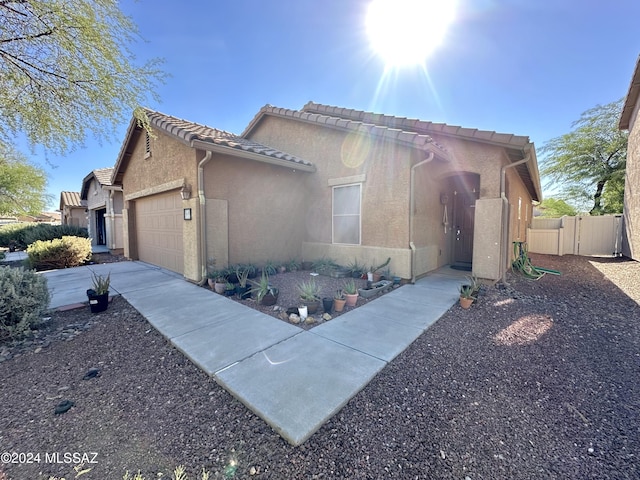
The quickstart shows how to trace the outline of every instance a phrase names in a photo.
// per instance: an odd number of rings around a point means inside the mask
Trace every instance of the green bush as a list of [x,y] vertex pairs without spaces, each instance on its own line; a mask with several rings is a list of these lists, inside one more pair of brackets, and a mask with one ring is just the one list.
[[50,298],[45,277],[31,270],[20,268],[0,267],[0,340],[8,338],[16,338],[29,332],[31,328],[39,323],[43,312],[48,308]]
[[62,238],[45,241],[37,241],[28,246],[27,250],[28,260],[31,267],[38,270],[51,269],[56,269],[79,266],[91,258],[91,239],[72,236],[63,236]]
[[37,225],[26,230],[24,235],[25,247],[37,241],[46,241],[64,237],[65,236],[70,236],[88,238],[88,230],[77,226],[66,225],[35,224]]
[[24,235],[27,229],[32,228],[34,224],[24,223],[16,223],[14,224],[8,224],[0,227],[0,246],[5,247],[15,246],[18,248],[26,248],[26,244],[24,242]]
[[11,224],[0,227],[0,246],[9,247],[12,245],[18,249],[24,250],[28,246],[34,242],[40,240],[51,240],[65,236],[88,237],[88,233],[87,229],[70,225],[56,225],[32,223],[19,223],[17,224]]

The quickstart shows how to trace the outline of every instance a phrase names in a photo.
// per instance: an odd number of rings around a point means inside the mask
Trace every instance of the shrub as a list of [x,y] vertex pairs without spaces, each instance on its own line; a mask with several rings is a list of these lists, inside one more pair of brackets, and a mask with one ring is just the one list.
[[24,236],[25,247],[37,241],[46,241],[64,237],[65,236],[70,236],[86,238],[88,237],[87,229],[71,225],[59,225],[38,224],[26,230]]
[[0,246],[5,247],[14,246],[18,248],[25,248],[24,237],[26,230],[33,227],[33,224],[23,223],[16,223],[14,224],[8,224],[0,227]]
[[42,314],[48,307],[50,298],[45,277],[31,270],[26,270],[22,268],[0,267],[0,339],[11,338],[16,338],[29,332],[31,328],[39,323]]
[[27,248],[28,259],[31,267],[39,270],[64,268],[77,266],[82,264],[91,257],[91,239],[72,236],[63,236],[62,238],[45,241],[40,240],[33,243]]
[[15,248],[24,250],[32,243],[39,240],[51,240],[65,236],[89,237],[87,229],[70,225],[58,225],[25,223],[18,223],[16,224],[11,224],[0,227],[0,246],[7,247],[14,246]]

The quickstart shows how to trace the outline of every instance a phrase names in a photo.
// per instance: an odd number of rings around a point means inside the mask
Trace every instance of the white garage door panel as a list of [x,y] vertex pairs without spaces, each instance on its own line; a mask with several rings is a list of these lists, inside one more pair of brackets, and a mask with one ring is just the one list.
[[136,216],[138,247],[138,255],[141,260],[183,274],[183,255],[182,202],[179,192],[176,191],[144,198],[136,200]]

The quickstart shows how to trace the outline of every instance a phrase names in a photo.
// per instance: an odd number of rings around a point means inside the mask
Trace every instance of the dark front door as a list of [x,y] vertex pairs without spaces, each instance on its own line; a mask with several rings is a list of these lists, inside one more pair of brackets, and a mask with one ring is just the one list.
[[458,190],[454,193],[453,207],[454,221],[454,263],[471,264],[473,256],[473,242],[474,228],[475,210],[476,192],[463,189],[462,191]]
[[95,219],[96,221],[96,245],[106,245],[106,238],[105,217],[106,209],[100,209],[96,211]]

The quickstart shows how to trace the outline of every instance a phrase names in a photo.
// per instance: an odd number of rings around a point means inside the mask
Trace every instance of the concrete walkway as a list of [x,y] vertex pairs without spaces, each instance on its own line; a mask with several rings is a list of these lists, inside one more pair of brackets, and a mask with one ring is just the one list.
[[464,272],[443,268],[412,285],[406,285],[341,316],[307,331],[247,307],[186,281],[178,274],[141,262],[119,262],[45,272],[51,294],[51,309],[87,301],[85,290],[90,287],[92,272],[111,275],[111,294],[120,294],[175,346],[293,445],[301,444],[335,414],[387,364],[407,347],[457,301],[459,284],[463,283]]

